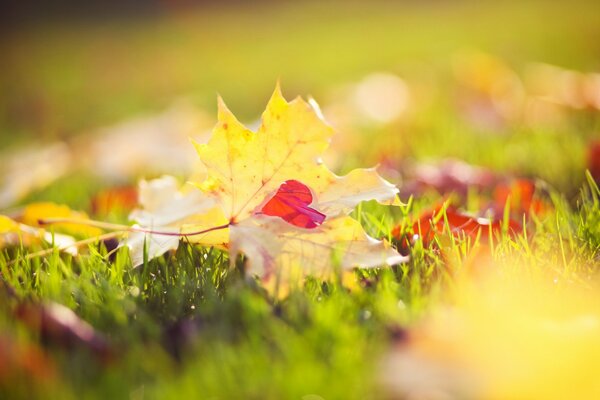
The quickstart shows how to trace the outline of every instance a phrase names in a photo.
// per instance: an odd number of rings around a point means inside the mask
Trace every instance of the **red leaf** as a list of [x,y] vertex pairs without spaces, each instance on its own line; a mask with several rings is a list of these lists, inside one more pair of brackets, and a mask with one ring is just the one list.
[[326,216],[322,213],[308,206],[313,202],[313,196],[309,188],[300,182],[295,180],[289,180],[282,183],[277,192],[262,208],[259,212],[267,215],[280,217],[290,224],[303,228],[315,228],[320,225],[324,221]]
[[588,150],[588,156],[587,165],[593,178],[594,178],[596,182],[600,183],[600,141],[595,141],[591,143],[590,142],[590,146]]
[[[436,235],[449,233],[458,238],[465,237],[469,237],[474,240],[479,234],[481,239],[484,243],[489,237],[489,230],[494,237],[501,233],[503,225],[501,220],[491,220],[474,217],[464,213],[452,206],[448,206],[445,211],[445,219],[442,213],[444,209],[441,205],[422,213],[418,220],[413,224],[412,232],[422,240],[425,247],[429,247],[432,243]],[[520,224],[509,219],[508,226],[509,233],[514,234],[518,233],[522,230]],[[391,233],[398,239],[402,239],[402,231],[401,226],[397,226]],[[401,243],[405,246],[410,243]]]
[[494,202],[493,211],[498,215],[502,215],[504,208],[510,197],[510,213],[521,218],[523,214],[528,215],[531,213],[538,215],[545,213],[550,207],[547,203],[535,197],[535,183],[527,179],[517,179],[510,183],[501,184],[496,187],[494,193]]

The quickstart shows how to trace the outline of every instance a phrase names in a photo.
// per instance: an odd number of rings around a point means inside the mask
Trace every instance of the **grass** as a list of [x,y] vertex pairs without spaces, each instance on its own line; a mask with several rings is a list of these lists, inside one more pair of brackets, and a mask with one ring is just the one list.
[[[309,279],[302,289],[281,300],[274,299],[238,268],[230,269],[227,255],[221,251],[182,244],[176,253],[156,259],[137,269],[131,269],[125,249],[118,251],[112,261],[103,246],[92,245],[88,256],[74,258],[57,254],[24,261],[21,256],[32,249],[3,249],[0,264],[3,282],[15,291],[10,297],[3,289],[1,326],[4,340],[14,340],[27,346],[38,346],[39,334],[10,317],[15,301],[52,301],[66,305],[110,340],[114,354],[107,360],[82,347],[66,348],[52,341],[46,349],[56,376],[51,381],[19,370],[0,374],[0,386],[5,398],[27,397],[94,398],[108,397],[159,398],[201,397],[206,398],[300,398],[313,394],[326,398],[379,398],[384,396],[376,384],[379,359],[402,332],[409,329],[447,296],[456,279],[472,268],[463,241],[457,240],[449,247],[443,261],[439,253],[416,246],[407,265],[354,272],[356,284],[352,290],[335,281],[323,282]],[[556,280],[561,285],[596,285],[600,237],[600,192],[591,179],[583,191],[576,210],[556,193],[553,198],[554,212],[535,223],[530,239],[504,237],[494,248],[495,268],[514,274],[515,279],[527,279],[528,273],[511,271],[516,264],[527,266],[530,274],[540,274],[547,280]],[[360,210],[363,223],[372,233],[387,234],[398,217],[383,207],[368,204]],[[418,209],[424,205],[425,200],[411,202],[410,209]],[[404,209],[396,214],[413,215],[412,210]],[[17,260],[16,264],[7,265],[7,260]]]

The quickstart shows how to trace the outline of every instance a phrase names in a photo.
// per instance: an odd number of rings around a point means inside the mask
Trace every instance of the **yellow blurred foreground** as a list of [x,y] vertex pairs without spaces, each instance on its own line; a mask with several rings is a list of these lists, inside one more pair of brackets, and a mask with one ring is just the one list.
[[519,265],[507,273],[506,269],[496,271],[481,279],[464,279],[456,285],[451,305],[443,308],[434,313],[384,360],[382,368],[383,383],[395,397],[414,399],[476,398],[481,399],[600,399],[600,380],[596,377],[600,367],[600,293],[597,287],[591,287],[581,282],[561,282],[543,277]]

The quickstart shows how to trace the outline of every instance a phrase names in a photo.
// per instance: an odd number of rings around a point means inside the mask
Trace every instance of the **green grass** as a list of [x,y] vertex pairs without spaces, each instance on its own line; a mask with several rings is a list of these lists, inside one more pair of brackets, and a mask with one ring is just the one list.
[[[17,301],[52,301],[66,305],[108,338],[115,354],[108,362],[82,348],[67,349],[51,342],[46,351],[56,365],[59,377],[48,382],[18,372],[9,382],[0,374],[0,390],[4,397],[43,398],[48,396],[66,398],[89,398],[141,396],[145,398],[179,398],[183,397],[281,399],[316,394],[324,398],[381,398],[382,394],[376,384],[378,360],[402,330],[407,330],[446,297],[445,293],[467,263],[464,241],[457,240],[450,248],[444,263],[438,253],[415,246],[409,264],[396,267],[354,272],[360,288],[351,291],[335,281],[324,282],[308,279],[302,289],[281,300],[270,297],[255,280],[243,275],[241,267],[230,269],[227,255],[220,251],[183,244],[175,253],[164,256],[136,269],[130,267],[126,249],[118,251],[114,260],[109,260],[102,246],[92,245],[88,255],[75,258],[58,254],[24,261],[21,257],[32,249],[6,249],[1,252],[0,270],[3,282],[14,289],[14,298],[2,291],[0,326],[5,337],[36,347],[39,340],[38,334],[11,317],[11,309]],[[600,192],[592,180],[583,191],[576,209],[554,192],[554,212],[530,226],[534,231],[530,239],[504,237],[494,248],[495,268],[510,270],[515,262],[561,285],[587,285],[597,280],[600,233]],[[424,199],[412,202],[409,208],[392,212],[384,207],[367,204],[359,211],[364,225],[372,234],[388,235],[393,223],[407,219],[428,202]],[[7,260],[18,260],[15,264],[7,265]],[[527,279],[521,270],[516,276]]]

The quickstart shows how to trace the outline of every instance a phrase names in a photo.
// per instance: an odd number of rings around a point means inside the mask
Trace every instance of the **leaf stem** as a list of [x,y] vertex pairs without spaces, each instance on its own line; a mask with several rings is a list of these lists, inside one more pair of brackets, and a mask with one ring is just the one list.
[[175,236],[182,237],[193,236],[211,232],[216,230],[227,229],[232,223],[229,222],[225,224],[198,231],[184,233],[176,232],[158,231],[134,226],[130,226],[121,224],[117,224],[99,221],[78,219],[62,218],[48,218],[46,219],[41,219],[37,222],[41,225],[46,225],[62,223],[67,223],[91,226],[103,229],[117,231],[139,232],[167,236]]

